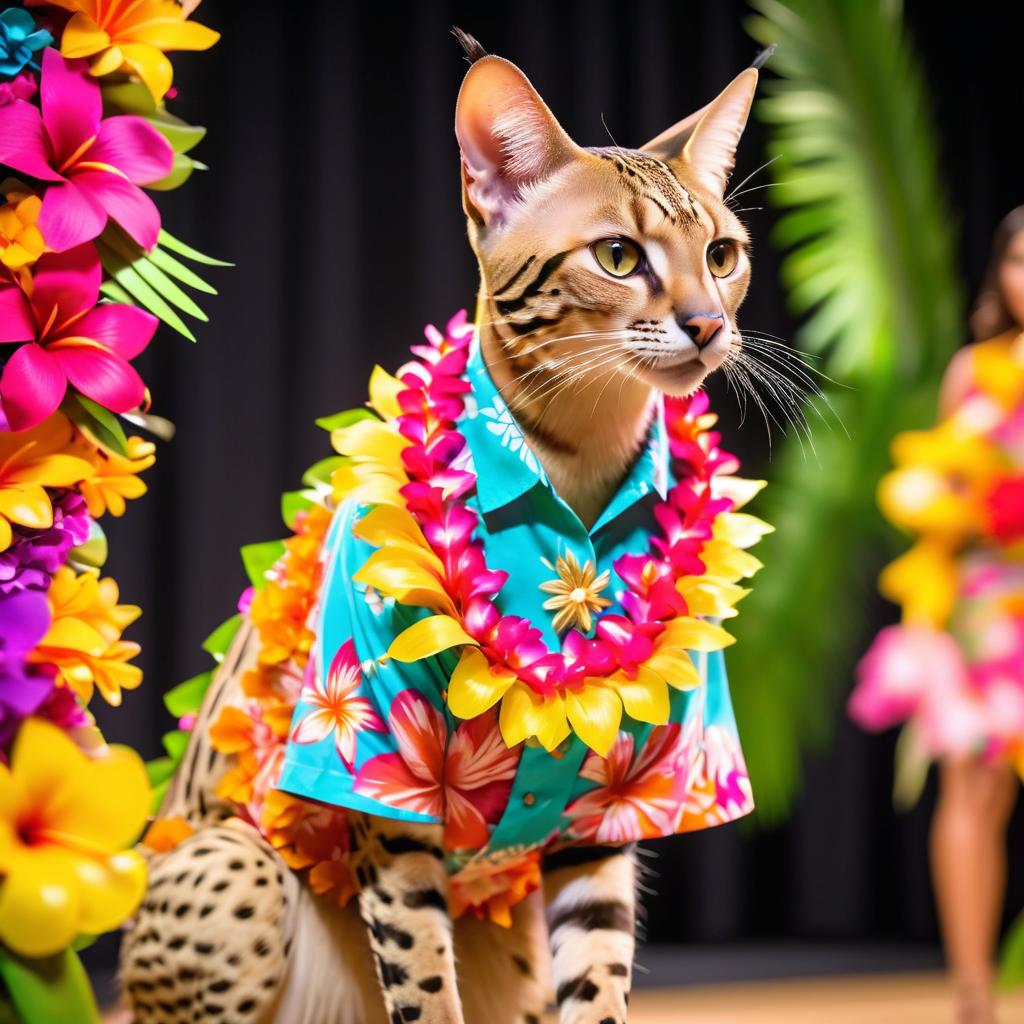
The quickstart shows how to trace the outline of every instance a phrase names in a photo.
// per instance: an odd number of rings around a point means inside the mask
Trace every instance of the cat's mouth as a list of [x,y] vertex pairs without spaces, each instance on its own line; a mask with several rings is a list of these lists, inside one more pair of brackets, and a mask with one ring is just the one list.
[[716,367],[709,367],[698,357],[691,357],[671,364],[663,363],[645,368],[642,375],[651,386],[668,395],[679,396],[689,395],[698,388],[705,378]]

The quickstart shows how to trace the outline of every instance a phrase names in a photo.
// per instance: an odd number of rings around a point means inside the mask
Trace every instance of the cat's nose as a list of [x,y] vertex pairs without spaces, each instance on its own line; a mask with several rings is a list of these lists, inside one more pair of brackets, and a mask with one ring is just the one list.
[[681,318],[677,321],[682,330],[690,337],[699,349],[710,343],[724,325],[724,316],[720,314],[692,314],[685,319]]

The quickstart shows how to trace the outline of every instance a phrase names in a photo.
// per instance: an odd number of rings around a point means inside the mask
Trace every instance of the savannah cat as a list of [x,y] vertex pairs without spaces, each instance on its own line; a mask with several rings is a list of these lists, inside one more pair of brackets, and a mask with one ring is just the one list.
[[[487,367],[558,494],[589,528],[636,458],[650,425],[657,393],[690,394],[742,345],[735,318],[750,275],[745,228],[723,198],[758,80],[756,66],[743,71],[716,99],[639,149],[581,148],[570,140],[521,70],[460,33],[470,64],[457,101],[455,128],[461,150],[462,200],[481,279],[479,299],[480,344]],[[211,748],[206,729],[223,707],[242,703],[238,681],[255,657],[254,631],[245,625],[219,669],[160,817],[186,817],[196,832],[172,851],[152,857],[150,890],[123,946],[121,975],[138,1024],[209,1021],[293,1024],[540,1024],[551,996],[557,994],[561,1024],[625,1024],[635,943],[634,862],[630,846],[573,847],[545,861],[543,888],[514,908],[509,929],[464,916],[453,925],[444,906],[449,877],[440,852],[442,827],[353,815],[354,842],[378,852],[361,874],[359,898],[341,910],[313,896],[254,828],[212,790],[229,760]],[[559,380],[573,380],[574,402],[559,402]]]

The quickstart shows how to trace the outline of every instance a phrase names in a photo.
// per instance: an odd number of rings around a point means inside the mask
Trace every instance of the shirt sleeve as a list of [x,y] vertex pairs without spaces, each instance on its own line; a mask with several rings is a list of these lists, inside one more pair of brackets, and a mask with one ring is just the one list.
[[449,723],[443,697],[448,678],[435,658],[404,665],[385,656],[395,636],[427,612],[397,605],[352,578],[375,549],[351,533],[360,510],[348,501],[337,510],[325,541],[320,597],[314,615],[314,643],[304,685],[295,710],[278,788],[298,796],[394,819],[435,823],[444,820],[442,775]]

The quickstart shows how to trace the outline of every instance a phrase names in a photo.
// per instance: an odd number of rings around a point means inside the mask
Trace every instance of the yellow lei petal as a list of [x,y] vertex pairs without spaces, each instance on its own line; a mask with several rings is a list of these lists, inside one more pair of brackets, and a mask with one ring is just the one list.
[[565,694],[566,715],[573,729],[583,742],[600,756],[605,757],[613,745],[618,732],[623,710],[622,702],[615,690],[595,680],[588,679],[580,693],[569,691]]
[[713,536],[742,549],[748,548],[759,542],[763,536],[774,531],[774,527],[754,516],[745,513],[725,512],[715,518],[713,526]]
[[657,652],[645,662],[643,667],[655,673],[670,686],[681,691],[693,689],[701,684],[702,677],[687,652],[678,649],[666,648]]
[[666,680],[653,671],[642,666],[638,670],[636,680],[630,680],[620,673],[611,678],[611,682],[620,697],[626,713],[635,720],[655,725],[662,725],[668,723],[670,712],[670,704]]
[[544,748],[550,752],[569,736],[571,731],[566,718],[565,702],[561,696],[542,697],[536,694],[523,683],[516,681],[509,689],[502,700],[499,721],[500,729],[507,745],[511,747],[535,735]]
[[392,420],[401,415],[401,409],[397,399],[398,394],[406,388],[404,384],[386,371],[380,365],[375,365],[369,381],[369,406],[385,419]]
[[13,522],[34,529],[46,529],[52,524],[52,507],[50,499],[43,487],[33,484],[24,485],[0,486],[0,516]]
[[331,434],[332,445],[337,452],[359,461],[368,461],[387,467],[401,467],[401,452],[412,443],[393,427],[376,419],[362,419],[348,426],[335,429]]
[[711,488],[715,497],[727,497],[733,502],[733,510],[735,511],[743,507],[759,493],[768,483],[763,480],[754,480],[731,476],[717,476],[712,479]]
[[670,648],[698,651],[713,651],[720,650],[734,643],[735,639],[718,625],[688,616],[680,616],[665,622],[666,630],[658,639],[658,651]]
[[683,597],[691,614],[721,619],[737,616],[736,604],[752,591],[724,580],[695,576],[682,578],[677,582],[676,589]]
[[388,650],[388,655],[398,661],[409,663],[433,656],[452,647],[465,644],[475,645],[477,642],[465,631],[457,620],[448,615],[435,615],[420,620],[406,629],[393,641]]
[[376,548],[382,548],[388,546],[411,548],[415,550],[431,551],[418,524],[412,515],[403,507],[381,505],[374,507],[365,513],[352,527],[353,534]]
[[474,647],[465,649],[448,685],[448,707],[454,715],[463,719],[472,719],[485,712],[502,698],[516,679],[511,673],[497,675],[491,671],[487,658]]
[[763,564],[757,558],[727,542],[714,537],[703,545],[700,556],[706,567],[706,575],[725,579],[730,582],[736,582],[740,579],[751,577],[759,571]]
[[353,576],[354,582],[362,582],[401,603],[427,607],[448,614],[454,614],[455,606],[436,575],[431,571],[426,557],[429,553],[423,551],[421,559],[413,550],[377,549]]

